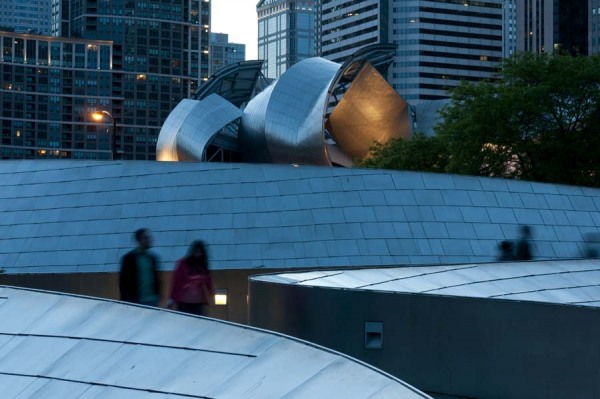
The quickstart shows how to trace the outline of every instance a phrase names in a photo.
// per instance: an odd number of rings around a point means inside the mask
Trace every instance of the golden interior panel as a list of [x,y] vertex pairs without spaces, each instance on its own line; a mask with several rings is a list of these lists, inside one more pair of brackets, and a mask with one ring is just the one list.
[[410,120],[408,105],[377,71],[368,62],[363,67],[330,116],[327,124],[327,128],[338,145],[353,159],[361,159],[367,157],[371,146],[376,142],[385,143],[394,138],[407,138],[411,136]]

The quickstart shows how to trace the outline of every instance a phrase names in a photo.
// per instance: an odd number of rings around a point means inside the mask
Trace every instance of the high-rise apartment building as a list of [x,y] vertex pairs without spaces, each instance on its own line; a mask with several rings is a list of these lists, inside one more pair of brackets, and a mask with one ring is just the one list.
[[594,10],[594,2],[596,10],[598,8],[597,1],[591,0],[525,0],[517,2],[517,51],[531,51],[536,53],[562,51],[572,54],[586,55],[590,53],[593,45],[589,41],[592,31],[588,28],[590,21],[589,12]]
[[1,130],[0,159],[29,158],[111,159],[113,128],[110,123],[97,123],[90,116],[97,110],[110,109],[111,104],[124,100],[113,94],[113,79],[112,66],[113,44],[108,41],[56,38],[0,31],[0,124]]
[[287,0],[262,0],[257,3],[258,25],[258,58],[265,61],[262,73],[269,78],[278,78],[289,68],[298,61],[312,57],[316,55],[315,38],[316,0],[297,1]]
[[69,36],[90,39],[110,40],[114,42],[114,52],[113,65],[114,79],[113,96],[125,98],[122,103],[114,102],[110,111],[118,120],[117,149],[122,151],[126,159],[155,159],[155,150],[157,138],[164,120],[181,99],[190,97],[196,90],[201,80],[209,78],[209,46],[210,0],[115,0],[107,1],[85,0],[62,0],[62,4],[69,7]]
[[[77,38],[84,42],[100,40],[111,42],[110,81],[110,92],[96,107],[96,111],[103,112],[114,124],[116,145],[115,152],[125,159],[155,159],[156,142],[163,123],[171,111],[181,99],[190,97],[196,90],[202,80],[208,79],[209,67],[210,0],[53,0],[47,14],[40,11],[39,18],[52,22],[52,33],[66,41]],[[83,110],[76,108],[61,117],[73,117],[72,123],[89,118],[90,107],[85,106]],[[59,147],[65,149],[59,154],[66,156],[74,156],[69,146],[76,145],[67,135]],[[87,82],[89,71],[79,71],[80,66],[75,65],[73,73],[86,74],[83,79]],[[68,91],[55,93],[63,98],[73,95]],[[68,79],[66,84],[55,86],[67,90],[71,83]],[[76,114],[80,111],[88,114]]]
[[50,35],[51,29],[51,4],[52,0],[2,0],[0,3],[0,28],[13,30],[18,33],[27,33],[41,35]]
[[231,43],[229,40],[228,34],[220,33],[212,33],[211,31],[210,37],[211,75],[226,66],[240,62],[245,60],[245,44]]
[[394,43],[398,46],[395,59],[388,73],[388,80],[404,98],[414,103],[425,100],[448,98],[448,89],[457,85],[463,80],[476,81],[492,78],[497,71],[503,54],[503,0],[473,1],[469,0],[324,0],[319,5],[318,41],[321,56],[339,62],[361,47],[375,43]]

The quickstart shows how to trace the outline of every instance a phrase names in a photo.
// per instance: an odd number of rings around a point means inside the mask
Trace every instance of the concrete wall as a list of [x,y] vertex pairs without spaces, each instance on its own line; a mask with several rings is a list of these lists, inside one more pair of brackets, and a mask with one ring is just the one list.
[[[600,309],[539,303],[411,294],[402,294],[283,285],[250,280],[249,325],[289,334],[342,352],[367,362],[402,379],[425,392],[449,394],[474,398],[498,399],[600,398]],[[383,322],[383,349],[365,349],[364,322]]]
[[[14,286],[61,292],[102,298],[119,299],[118,278],[118,273],[95,273],[45,274],[39,273],[37,274],[0,274],[0,285]],[[253,269],[242,269],[240,270],[216,270],[211,272],[215,288],[227,290],[228,302],[227,306],[214,306],[209,309],[209,316],[220,319],[244,324],[248,323],[247,314],[248,277],[259,272]],[[160,305],[165,307],[172,272],[161,272],[160,274],[163,297]],[[268,270],[260,269],[260,273],[281,271],[278,269]]]

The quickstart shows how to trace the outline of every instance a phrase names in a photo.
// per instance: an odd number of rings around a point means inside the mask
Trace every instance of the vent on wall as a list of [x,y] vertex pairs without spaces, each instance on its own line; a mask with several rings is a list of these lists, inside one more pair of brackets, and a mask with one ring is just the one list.
[[364,333],[365,341],[365,349],[382,349],[383,345],[383,322],[365,322],[365,335]]

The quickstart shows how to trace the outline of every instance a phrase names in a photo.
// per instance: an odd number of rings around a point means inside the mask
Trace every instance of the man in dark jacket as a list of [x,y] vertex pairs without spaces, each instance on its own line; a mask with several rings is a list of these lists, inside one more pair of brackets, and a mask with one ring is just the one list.
[[149,251],[152,245],[152,237],[148,229],[143,228],[137,230],[134,235],[136,241],[139,246],[123,256],[121,262],[121,267],[119,279],[119,284],[121,300],[136,303],[153,306],[158,306],[160,299],[160,283],[158,275],[159,262],[158,257]]
[[515,260],[532,260],[533,256],[531,251],[529,242],[532,236],[531,228],[527,225],[520,226],[521,236],[517,242],[515,256]]

